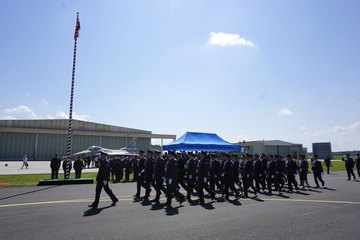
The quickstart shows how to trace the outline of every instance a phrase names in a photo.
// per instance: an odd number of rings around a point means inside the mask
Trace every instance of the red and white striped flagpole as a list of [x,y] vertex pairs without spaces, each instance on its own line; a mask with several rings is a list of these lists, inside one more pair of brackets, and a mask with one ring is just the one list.
[[[75,30],[74,37],[74,50],[73,59],[72,78],[71,88],[70,105],[69,120],[68,125],[68,129],[67,148],[67,152],[66,157],[69,161],[71,156],[72,136],[72,118],[73,104],[74,84],[75,76],[76,58],[77,40],[79,36],[80,27],[79,14],[78,12],[77,15],[76,26]],[[66,168],[66,170],[68,170],[68,165],[70,170],[70,164],[68,164]],[[67,171],[69,173],[70,175],[70,171]]]

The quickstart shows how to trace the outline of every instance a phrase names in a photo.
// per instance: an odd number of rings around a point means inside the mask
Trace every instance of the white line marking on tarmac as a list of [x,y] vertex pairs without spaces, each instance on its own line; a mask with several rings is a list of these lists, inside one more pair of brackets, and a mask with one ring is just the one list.
[[[0,208],[16,207],[21,206],[45,205],[50,204],[76,203],[86,203],[84,202],[91,203],[93,200],[93,198],[85,198],[83,199],[59,200],[52,201],[34,202],[20,203],[8,204],[4,204],[0,205]],[[305,199],[288,199],[266,198],[260,199],[266,202],[267,201],[292,202],[316,203],[322,203],[339,204],[343,204],[360,205],[360,202],[352,201],[329,200],[325,200]],[[132,201],[135,199],[131,198],[127,198],[132,196],[119,196],[119,201]],[[107,202],[111,201],[110,198],[103,198],[99,201],[102,202]],[[238,201],[254,201],[254,199],[241,199]],[[164,198],[160,199],[163,200],[167,200]]]

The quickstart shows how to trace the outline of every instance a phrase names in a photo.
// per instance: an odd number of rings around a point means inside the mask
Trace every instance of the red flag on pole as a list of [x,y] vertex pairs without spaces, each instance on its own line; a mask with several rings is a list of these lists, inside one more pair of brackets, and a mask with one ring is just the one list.
[[79,16],[79,13],[77,13],[77,18],[75,31],[74,36],[75,41],[79,36],[80,26]]

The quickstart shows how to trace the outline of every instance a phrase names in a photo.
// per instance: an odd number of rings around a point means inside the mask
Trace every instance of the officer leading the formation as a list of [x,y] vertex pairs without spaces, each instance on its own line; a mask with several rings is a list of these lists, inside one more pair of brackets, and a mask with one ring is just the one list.
[[108,194],[112,201],[112,202],[111,206],[115,206],[118,201],[118,198],[114,195],[112,191],[109,187],[110,171],[110,163],[106,155],[102,153],[100,157],[100,164],[98,172],[96,179],[97,183],[96,184],[96,190],[95,199],[94,201],[89,207],[96,209],[98,206],[100,198],[100,194],[103,187],[105,191]]

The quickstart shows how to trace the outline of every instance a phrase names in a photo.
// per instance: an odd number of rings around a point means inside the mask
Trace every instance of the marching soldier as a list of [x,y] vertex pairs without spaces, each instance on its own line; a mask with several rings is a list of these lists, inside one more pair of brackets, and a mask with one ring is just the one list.
[[267,164],[267,180],[268,194],[271,195],[272,193],[272,184],[274,184],[276,190],[277,189],[279,192],[280,195],[282,189],[279,185],[278,170],[277,165],[278,161],[276,160],[275,159],[273,155],[269,155],[269,160]]
[[321,162],[318,160],[318,156],[316,154],[314,157],[314,160],[312,164],[312,169],[314,177],[314,178],[317,188],[319,188],[319,185],[318,180],[322,183],[322,187],[323,185],[324,187],[325,183],[322,179],[323,170]]
[[186,198],[190,203],[191,199],[191,195],[193,192],[194,187],[195,183],[196,174],[197,168],[197,161],[194,157],[194,154],[191,152],[188,153],[189,158],[186,165],[187,183],[187,193]]
[[248,198],[248,191],[250,187],[253,189],[256,198],[257,194],[257,191],[253,184],[253,172],[254,174],[253,167],[253,162],[252,160],[253,156],[249,154],[246,156],[246,160],[245,160],[242,174],[242,178],[244,187],[244,196]]
[[157,150],[155,150],[155,155],[153,171],[153,178],[155,183],[154,187],[156,191],[156,196],[154,200],[152,200],[152,202],[159,203],[160,196],[162,190],[165,194],[167,190],[164,188],[163,183],[163,179],[165,176],[165,166],[164,161],[160,154],[161,154],[161,152]]
[[295,177],[296,177],[297,172],[297,168],[298,168],[296,163],[293,159],[291,155],[287,155],[287,158],[285,167],[287,175],[288,183],[288,189],[291,193],[293,190],[292,185],[294,185],[295,189],[298,190],[298,185]]
[[350,156],[350,154],[346,154],[346,156],[341,160],[345,162],[345,166],[347,173],[348,177],[348,181],[351,180],[351,176],[353,176],[354,180],[356,179],[355,175],[353,171],[354,163],[353,159]]
[[209,164],[209,160],[205,152],[198,153],[199,159],[197,170],[197,184],[198,190],[199,202],[203,203],[204,201],[204,194],[203,190],[205,189],[210,195],[212,200],[213,199],[215,198],[215,193],[209,188],[208,183]]
[[180,204],[185,201],[185,196],[182,194],[177,190],[177,186],[178,170],[177,161],[174,156],[175,155],[172,151],[168,151],[168,159],[165,168],[165,178],[167,189],[167,197],[166,206],[171,207],[171,203],[172,201],[173,195],[179,199]]
[[258,192],[260,192],[260,184],[263,190],[265,189],[265,182],[263,176],[265,175],[263,167],[263,164],[261,160],[260,161],[260,156],[257,154],[255,154],[255,158],[253,163],[254,171],[254,176],[255,186]]
[[221,173],[222,175],[221,165],[219,161],[218,159],[217,161],[215,154],[210,154],[210,162],[209,173],[209,177],[210,187],[211,191],[215,192],[215,186],[216,186],[218,191],[222,191],[220,192],[223,193],[223,190],[220,183]]
[[153,151],[149,150],[147,152],[147,157],[145,163],[145,186],[146,190],[144,198],[145,200],[149,198],[150,196],[151,189],[151,185],[154,186],[155,186],[155,184],[153,178],[153,168],[154,164]]
[[185,175],[185,166],[187,159],[186,160],[186,155],[185,153],[181,154],[180,153],[177,155],[178,169],[178,188],[179,190],[180,186],[186,191],[187,191],[187,185],[186,187],[184,179]]
[[145,174],[145,165],[146,157],[144,156],[144,152],[145,151],[141,150],[139,152],[138,162],[137,167],[138,165],[137,185],[137,191],[134,197],[139,198],[140,196],[141,191],[141,187],[144,187],[146,190],[145,182],[144,184]]
[[302,186],[302,190],[305,190],[305,182],[307,185],[307,187],[310,187],[307,179],[308,169],[308,161],[306,160],[304,155],[300,155],[299,158],[300,160],[298,164],[299,164],[299,168],[300,185]]
[[133,180],[131,180],[135,182],[137,181],[138,173],[138,162],[136,157],[133,157],[131,161],[131,166],[133,174]]
[[237,198],[238,196],[239,198],[239,193],[237,189],[235,188],[234,184],[235,180],[235,176],[234,171],[233,162],[232,162],[229,154],[224,154],[225,160],[223,172],[223,179],[225,187],[224,189],[225,199],[228,200],[229,200],[229,189],[233,190]]
[[51,179],[58,179],[58,175],[59,169],[61,165],[61,160],[58,156],[58,152],[57,154],[56,152],[54,158],[51,159],[50,168],[51,166]]
[[94,201],[89,207],[96,209],[98,206],[100,198],[100,194],[103,187],[105,191],[108,194],[112,201],[112,206],[115,206],[118,201],[118,198],[114,195],[112,191],[109,187],[110,169],[110,163],[108,159],[105,154],[102,153],[100,157],[100,164],[96,180],[97,181],[96,188],[95,200]]

